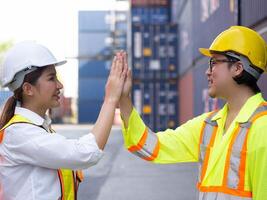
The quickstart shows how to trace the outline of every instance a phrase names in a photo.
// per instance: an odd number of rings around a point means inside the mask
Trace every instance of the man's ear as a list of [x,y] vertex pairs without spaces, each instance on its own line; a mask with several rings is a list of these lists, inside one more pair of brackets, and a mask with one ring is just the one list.
[[34,90],[33,85],[29,84],[31,83],[26,82],[24,83],[23,84],[22,89],[25,95],[29,96],[33,96],[33,88]]
[[233,77],[240,77],[241,76],[244,69],[243,64],[243,63],[239,61],[235,63],[234,62],[234,66],[230,68],[233,70],[231,70],[233,75]]

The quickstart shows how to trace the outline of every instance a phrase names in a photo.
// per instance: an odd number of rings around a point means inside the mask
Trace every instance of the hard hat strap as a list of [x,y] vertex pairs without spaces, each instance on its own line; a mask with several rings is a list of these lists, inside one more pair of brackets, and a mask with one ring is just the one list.
[[258,80],[261,74],[252,66],[251,65],[247,58],[246,58],[242,56],[240,56],[240,60],[243,64],[244,70],[248,72],[250,74],[257,80]]
[[232,52],[227,52],[224,54],[234,58],[239,59],[242,63],[245,71],[249,73],[251,75],[257,80],[258,80],[261,74],[261,73],[258,72],[251,64],[249,60],[245,57],[241,55],[236,54]]
[[24,77],[28,74],[36,70],[38,68],[36,67],[32,67],[33,66],[26,68],[27,69],[21,71],[16,74],[11,83],[9,83],[8,87],[12,92],[13,90],[13,92],[21,86],[24,80]]

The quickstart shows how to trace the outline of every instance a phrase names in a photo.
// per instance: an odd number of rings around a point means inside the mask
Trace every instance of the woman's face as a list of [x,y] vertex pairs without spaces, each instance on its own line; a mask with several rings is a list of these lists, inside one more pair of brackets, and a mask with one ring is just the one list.
[[48,66],[43,72],[42,74],[37,81],[36,85],[34,87],[33,92],[35,104],[37,103],[40,107],[48,109],[50,108],[57,107],[60,105],[59,98],[60,100],[60,91],[63,87],[62,83],[57,79],[57,75],[56,73],[55,66]]

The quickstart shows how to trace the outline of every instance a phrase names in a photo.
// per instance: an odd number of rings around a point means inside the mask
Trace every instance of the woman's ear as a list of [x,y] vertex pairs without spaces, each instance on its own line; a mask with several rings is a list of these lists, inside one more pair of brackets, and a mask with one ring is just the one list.
[[233,75],[233,77],[240,77],[241,76],[244,69],[242,62],[238,61],[239,62],[234,63],[234,66],[230,68],[233,70],[231,70]]
[[34,90],[33,85],[29,84],[31,83],[26,82],[24,84],[23,82],[22,89],[24,94],[28,96],[33,96],[33,88]]

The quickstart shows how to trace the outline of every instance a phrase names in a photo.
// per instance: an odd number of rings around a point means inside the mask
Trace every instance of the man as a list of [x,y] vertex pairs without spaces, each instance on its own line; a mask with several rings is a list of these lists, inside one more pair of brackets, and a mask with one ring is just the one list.
[[203,55],[210,57],[209,67],[206,72],[208,83],[208,92],[211,97],[224,99],[226,103],[221,110],[205,113],[187,122],[176,129],[153,133],[144,123],[137,112],[133,107],[130,96],[131,86],[131,72],[128,72],[120,103],[121,114],[124,124],[122,129],[126,148],[131,152],[145,160],[157,163],[199,162],[199,178],[197,186],[200,192],[199,199],[204,200],[250,200],[263,200],[267,198],[267,136],[266,132],[267,124],[267,106],[257,85],[257,81],[262,73],[266,70],[267,58],[267,48],[266,43],[260,35],[251,29],[240,26],[233,26],[218,35],[211,45],[209,49],[199,49]]

